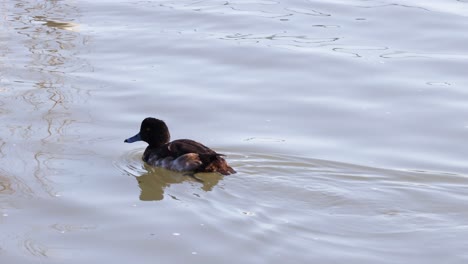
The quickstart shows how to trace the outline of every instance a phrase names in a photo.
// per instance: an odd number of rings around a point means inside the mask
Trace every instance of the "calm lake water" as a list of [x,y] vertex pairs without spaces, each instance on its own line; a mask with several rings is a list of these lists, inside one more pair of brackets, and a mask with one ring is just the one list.
[[[80,1],[0,0],[0,263],[360,263],[468,263],[468,146],[468,1],[366,0],[242,0]],[[192,138],[224,154],[238,174],[223,177],[216,174],[199,174],[203,182],[172,172],[146,166],[140,159],[146,144],[123,144],[123,140],[137,133],[142,119],[150,115],[167,121],[173,138]]]

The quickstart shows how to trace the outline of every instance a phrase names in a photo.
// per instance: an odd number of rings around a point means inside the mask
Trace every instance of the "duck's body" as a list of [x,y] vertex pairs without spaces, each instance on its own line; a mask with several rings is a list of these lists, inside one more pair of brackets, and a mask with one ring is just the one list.
[[143,155],[143,160],[148,164],[152,166],[160,167],[176,171],[207,172],[218,172],[224,175],[235,173],[235,170],[231,168],[220,154],[198,142],[187,139],[181,139],[170,142],[170,135],[166,124],[161,120],[153,118],[145,118],[141,125],[140,132],[135,136],[125,140],[125,142],[130,143],[138,141],[144,141],[149,144]]

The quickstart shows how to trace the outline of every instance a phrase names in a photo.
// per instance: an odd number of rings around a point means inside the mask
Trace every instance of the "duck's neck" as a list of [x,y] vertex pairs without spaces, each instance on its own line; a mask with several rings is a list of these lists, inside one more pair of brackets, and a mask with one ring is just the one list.
[[170,142],[170,135],[168,130],[165,130],[165,131],[158,133],[149,137],[149,141],[148,139],[147,142],[149,145],[148,147],[155,148],[159,148],[164,145]]
[[170,141],[160,141],[158,142],[152,142],[152,144],[149,144],[147,148],[153,149],[157,149],[168,143]]
[[158,134],[157,136],[153,136],[149,142],[146,142],[149,144],[144,153],[143,158],[146,162],[150,155],[151,155],[155,153],[159,153],[160,152],[160,148],[166,144],[169,143],[170,139],[170,135],[168,131],[167,132]]

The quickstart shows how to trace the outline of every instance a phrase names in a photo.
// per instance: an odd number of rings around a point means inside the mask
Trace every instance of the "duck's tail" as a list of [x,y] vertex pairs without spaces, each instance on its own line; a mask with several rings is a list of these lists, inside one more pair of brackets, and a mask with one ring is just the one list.
[[223,157],[224,156],[226,156],[222,154],[217,154],[213,155],[208,155],[204,157],[203,156],[199,157],[202,159],[203,164],[207,165],[202,168],[200,168],[200,172],[216,172],[220,173],[224,175],[228,175],[236,173],[236,172],[233,168],[229,166]]

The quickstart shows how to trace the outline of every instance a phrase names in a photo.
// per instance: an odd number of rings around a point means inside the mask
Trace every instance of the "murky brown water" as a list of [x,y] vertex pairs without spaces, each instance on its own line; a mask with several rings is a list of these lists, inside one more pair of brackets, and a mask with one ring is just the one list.
[[[467,45],[468,7],[465,1],[264,1],[0,1],[0,179],[0,263],[240,263],[466,263],[468,243],[468,176],[466,139],[468,134]],[[143,164],[140,158],[145,145],[124,145],[123,140],[136,132],[143,117],[152,116],[167,120],[173,138],[192,138],[228,155],[229,162],[239,172],[232,176],[202,174],[196,179]]]

